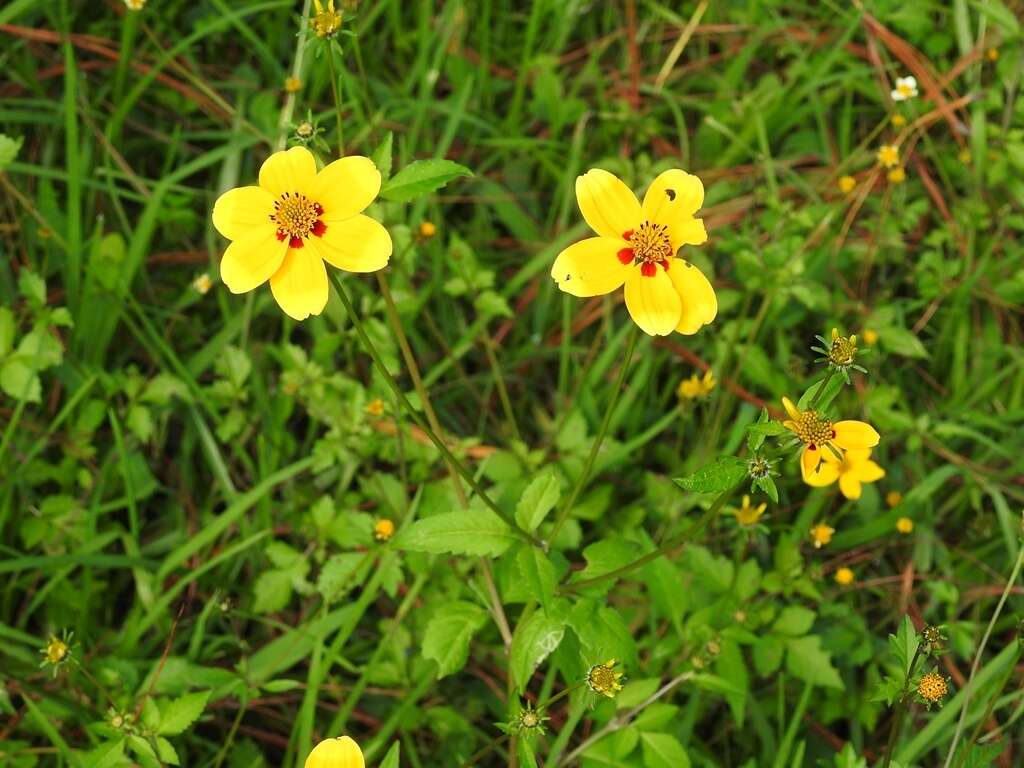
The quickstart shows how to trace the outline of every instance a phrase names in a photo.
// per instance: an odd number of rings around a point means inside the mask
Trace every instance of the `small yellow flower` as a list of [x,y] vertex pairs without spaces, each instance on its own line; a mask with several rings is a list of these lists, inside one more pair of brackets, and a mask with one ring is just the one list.
[[424,221],[419,224],[418,233],[422,239],[428,239],[432,237],[436,234],[436,227],[432,222]]
[[365,410],[368,415],[378,418],[382,416],[385,412],[385,403],[379,398],[375,398],[366,405]]
[[914,528],[914,521],[906,516],[898,518],[895,525],[897,531],[902,534],[911,534]]
[[308,121],[301,121],[296,127],[295,132],[297,137],[301,140],[307,140],[312,137],[315,131],[314,125]]
[[677,254],[682,245],[699,246],[708,239],[703,221],[694,215],[704,202],[704,188],[700,179],[679,169],[666,170],[651,183],[641,204],[628,186],[614,175],[601,169],[593,169],[576,179],[577,201],[584,219],[598,235],[573,244],[558,254],[550,274],[562,291],[578,297],[589,297],[607,294],[623,286],[626,308],[634,321],[646,334],[660,336],[673,333],[694,334],[716,317],[719,305],[712,285],[699,269]]
[[322,741],[311,751],[304,764],[304,768],[365,768],[364,758],[361,750],[354,740],[347,736],[343,736],[339,738],[332,738]]
[[271,292],[284,312],[298,321],[321,313],[328,300],[329,289],[325,263],[350,272],[372,272],[385,267],[392,252],[392,240],[387,230],[375,220],[361,213],[376,197],[381,185],[381,174],[368,157],[352,156],[335,160],[318,172],[313,154],[302,146],[274,153],[260,167],[258,186],[237,187],[219,196],[212,213],[214,227],[230,242],[221,260],[221,279],[232,293],[246,293],[269,281]]
[[862,338],[867,345],[872,346],[876,344],[878,340],[879,336],[878,332],[873,329],[865,329],[862,334]]
[[958,159],[961,163],[966,165],[971,163],[972,158],[971,151],[967,148],[965,148],[960,151],[958,155]]
[[395,525],[392,520],[385,518],[381,518],[375,523],[374,530],[374,538],[380,542],[386,542],[394,535],[395,529]]
[[935,671],[924,673],[918,684],[917,689],[918,694],[928,703],[938,703],[948,692],[948,687],[946,679]]
[[816,471],[804,477],[806,483],[814,487],[824,487],[830,485],[838,480],[840,491],[848,499],[858,499],[861,495],[863,483],[875,482],[885,476],[884,469],[870,459],[871,449],[849,449],[844,452],[842,460],[838,459],[829,451],[823,452],[823,460]]
[[990,47],[986,52],[986,57],[989,61],[994,62],[998,60],[1000,56],[1000,51],[994,47]]
[[849,194],[857,185],[856,179],[850,175],[844,175],[838,179],[838,187],[843,194]]
[[611,659],[605,663],[592,666],[587,674],[586,681],[589,688],[595,693],[613,699],[617,693],[622,690],[621,680],[624,674],[615,670],[616,660]]
[[146,0],[124,0],[124,3],[128,10],[133,11],[141,11],[146,4]]
[[887,493],[885,498],[887,505],[891,508],[898,506],[902,501],[902,494],[898,491],[893,490]]
[[192,288],[201,295],[206,295],[212,286],[212,281],[210,277],[207,273],[203,273],[195,278],[192,283]]
[[855,576],[853,571],[847,567],[841,567],[836,572],[834,578],[837,584],[841,586],[847,586],[853,583]]
[[815,473],[824,459],[824,454],[832,454],[832,459],[836,458],[833,451],[842,454],[842,451],[870,449],[877,445],[880,439],[879,435],[873,427],[866,423],[854,420],[839,421],[834,424],[811,409],[802,412],[788,397],[783,397],[782,402],[790,418],[782,422],[785,427],[796,435],[805,445],[800,458],[802,474],[805,481]]
[[310,19],[310,24],[317,36],[323,39],[332,37],[337,32],[341,25],[342,21],[342,15],[336,11],[334,0],[327,0],[327,7],[325,8],[320,0],[313,0],[315,8],[315,15]]
[[904,168],[900,167],[896,167],[888,171],[887,177],[889,181],[894,184],[898,184],[903,183],[906,179],[906,174]]
[[831,337],[831,345],[828,351],[828,359],[832,366],[839,368],[849,368],[853,363],[856,356],[857,349],[856,345],[857,339],[857,335],[851,335],[848,337],[840,335],[837,329],[833,327]]
[[695,373],[690,377],[681,381],[677,389],[678,398],[690,400],[705,397],[713,391],[717,383],[712,372],[709,368],[700,379]]
[[284,90],[288,93],[296,93],[302,88],[302,82],[299,78],[290,76],[285,79],[284,84]]
[[733,513],[738,523],[745,526],[752,526],[758,523],[768,504],[762,503],[756,506],[751,506],[749,494],[742,497],[742,506],[738,509],[734,509]]
[[819,549],[831,542],[835,529],[824,523],[819,523],[811,528],[811,535],[815,548]]
[[894,145],[881,145],[876,154],[879,163],[888,168],[896,167],[899,163],[899,148]]
[[47,662],[54,665],[59,664],[65,660],[69,653],[69,649],[66,643],[52,634],[43,652]]
[[916,97],[918,94],[916,79],[912,76],[896,78],[895,88],[891,92],[891,98],[895,101],[904,101]]
[[891,118],[891,122],[893,126],[898,128],[903,126],[907,123],[906,118],[902,114],[896,113]]

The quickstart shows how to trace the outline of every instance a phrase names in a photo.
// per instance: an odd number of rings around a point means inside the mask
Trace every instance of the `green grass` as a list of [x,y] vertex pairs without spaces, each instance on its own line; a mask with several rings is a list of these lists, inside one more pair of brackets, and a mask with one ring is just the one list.
[[[311,36],[299,2],[152,0],[137,14],[120,3],[11,2],[0,13],[0,477],[0,763],[6,766],[300,766],[320,738],[350,734],[374,767],[724,766],[1016,765],[1024,748],[1017,620],[1024,485],[1024,210],[1024,65],[1018,0],[847,3],[443,0],[347,2],[336,62],[343,136],[338,135],[327,45]],[[308,119],[318,128],[312,148],[325,163],[338,153],[372,155],[392,178],[416,160],[450,159],[473,172],[410,200],[380,199],[371,210],[396,244],[384,280],[332,270],[352,303],[357,325],[334,287],[324,314],[296,324],[281,312],[266,286],[238,297],[218,280],[225,240],[211,227],[213,201],[228,188],[255,183],[261,162]],[[614,172],[640,194],[659,172],[679,166],[704,180],[708,244],[682,253],[713,280],[720,312],[697,336],[633,337],[621,290],[589,300],[560,293],[548,273],[559,251],[589,233],[575,202],[575,177],[596,166]],[[869,421],[883,436],[874,456],[887,472],[856,501],[802,483],[795,450],[758,419],[781,418],[781,399],[815,391],[827,371],[810,347],[834,328],[859,335],[861,373],[823,395],[831,416]],[[615,658],[626,679],[615,699],[594,696],[582,683],[590,667]],[[424,394],[454,455],[478,488],[453,486],[449,462],[431,443]],[[950,683],[941,709],[902,694],[935,667]],[[743,475],[754,450],[775,458],[776,502]],[[907,182],[891,184],[874,159],[879,144],[899,142]],[[741,530],[729,513],[746,493],[769,507],[756,530]],[[678,383],[711,367],[719,384],[705,399],[679,400]],[[504,735],[527,701],[547,718],[541,736]],[[911,663],[924,624],[942,627],[944,653]],[[903,74],[917,75],[921,96],[894,106],[888,90]],[[69,639],[71,654],[54,668],[40,652],[52,636]],[[823,520],[836,529],[832,542],[816,550],[808,532]],[[393,519],[398,532],[388,544],[373,539],[377,519]],[[369,341],[399,383],[399,398],[366,349]],[[289,98],[282,84],[296,70],[303,87]],[[418,387],[394,324],[408,337]],[[856,573],[850,587],[833,580],[844,565]],[[845,196],[837,183],[846,173],[858,182]]]

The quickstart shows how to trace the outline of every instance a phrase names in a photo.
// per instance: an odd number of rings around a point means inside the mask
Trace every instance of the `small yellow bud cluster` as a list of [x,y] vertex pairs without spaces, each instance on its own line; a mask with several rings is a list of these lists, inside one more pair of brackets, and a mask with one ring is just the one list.
[[586,676],[586,685],[595,693],[613,699],[622,688],[621,680],[624,674],[615,669],[617,663],[615,659],[611,659],[603,664],[598,664],[591,667]]

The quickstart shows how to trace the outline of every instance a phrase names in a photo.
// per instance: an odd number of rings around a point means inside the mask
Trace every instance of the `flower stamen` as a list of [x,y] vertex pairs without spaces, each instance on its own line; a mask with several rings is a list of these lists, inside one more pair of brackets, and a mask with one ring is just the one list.
[[320,218],[324,213],[323,207],[318,203],[296,192],[285,192],[274,203],[274,212],[269,215],[270,220],[277,225],[276,237],[280,241],[287,239],[291,248],[300,248],[304,246],[304,239],[312,235],[322,238],[328,227]]
[[657,264],[667,270],[674,253],[667,226],[644,221],[637,230],[627,230],[621,237],[630,243],[630,247],[619,250],[617,255],[620,262],[626,265],[631,263],[640,266],[642,276],[653,277],[656,273]]

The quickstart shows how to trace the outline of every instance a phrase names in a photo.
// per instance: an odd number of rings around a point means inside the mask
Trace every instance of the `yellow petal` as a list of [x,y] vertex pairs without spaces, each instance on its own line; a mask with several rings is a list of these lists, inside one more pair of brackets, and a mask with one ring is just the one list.
[[321,742],[313,749],[305,761],[304,768],[365,768],[363,755],[359,747],[354,740],[347,736],[334,739],[328,739]]
[[316,176],[316,164],[312,153],[304,147],[299,146],[287,150],[273,153],[261,166],[259,174],[259,184],[276,198],[285,192],[307,194]]
[[860,482],[874,482],[885,476],[885,472],[883,468],[875,462],[871,460],[866,461],[856,464],[851,474],[855,476]]
[[812,449],[807,445],[802,451],[800,459],[802,476],[805,482],[810,482],[809,478],[813,477],[819,467],[822,463],[822,450],[819,448]]
[[345,220],[327,223],[327,228],[322,237],[308,237],[305,245],[332,266],[351,272],[363,273],[376,271],[386,266],[392,251],[392,240],[386,228],[374,219],[360,213]]
[[381,174],[370,159],[362,156],[351,156],[336,160],[327,165],[318,175],[310,188],[309,196],[325,208],[321,219],[327,223],[348,218],[362,211],[373,202],[379,192],[381,184]]
[[797,421],[801,418],[802,414],[795,404],[787,397],[782,397],[782,403],[790,418]]
[[666,226],[674,249],[685,243],[699,245],[708,238],[702,221],[694,219],[694,213],[703,205],[704,193],[703,185],[699,178],[679,169],[671,169],[660,174],[651,184],[644,197],[642,212],[645,220]]
[[621,239],[601,238],[590,238],[573,244],[561,252],[556,259],[551,270],[551,276],[562,291],[578,297],[587,297],[607,294],[621,286],[635,266],[621,264],[616,253],[626,245]]
[[807,484],[814,487],[825,487],[835,482],[839,477],[839,469],[837,464],[823,460],[818,466],[816,471],[804,474],[804,479]]
[[225,251],[220,265],[221,279],[232,293],[243,293],[252,290],[265,282],[280,268],[288,247],[286,242],[278,241],[274,227],[267,221],[258,229],[241,238],[231,242]]
[[583,217],[595,232],[602,236],[621,239],[625,232],[638,228],[642,221],[641,207],[634,194],[625,183],[612,174],[601,169],[593,169],[576,179],[576,190],[577,200]]
[[851,473],[843,473],[839,479],[839,487],[842,494],[848,499],[854,500],[860,498],[861,494],[861,482]]
[[309,315],[319,315],[328,301],[328,281],[323,259],[311,248],[304,247],[299,249],[290,248],[280,268],[270,279],[270,285],[274,297],[284,312],[294,319],[304,321]]
[[672,259],[667,273],[681,299],[682,312],[675,330],[687,335],[696,333],[701,327],[713,321],[717,314],[718,305],[716,295],[709,281],[697,267],[680,259]]
[[836,445],[843,449],[857,449],[870,448],[878,445],[880,438],[878,433],[873,427],[866,423],[854,420],[837,421],[833,426],[836,434],[832,441]]
[[235,240],[243,238],[259,227],[272,226],[269,217],[273,212],[274,197],[266,190],[258,186],[245,186],[229,190],[220,196],[215,203],[212,216],[214,226],[221,235],[230,240]]
[[680,297],[666,271],[662,267],[657,267],[655,274],[649,277],[642,275],[639,268],[630,268],[625,284],[625,303],[632,318],[643,331],[650,335],[670,335],[678,324],[682,308]]
[[683,245],[700,245],[707,241],[708,237],[704,223],[702,219],[688,219],[671,225],[668,232],[673,248],[676,249]]

